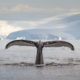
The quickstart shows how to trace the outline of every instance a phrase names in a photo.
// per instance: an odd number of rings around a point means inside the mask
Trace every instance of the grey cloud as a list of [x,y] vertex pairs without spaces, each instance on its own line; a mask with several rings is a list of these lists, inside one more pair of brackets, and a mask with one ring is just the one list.
[[0,2],[0,5],[6,6],[5,5],[11,6],[15,5],[19,3],[24,4],[28,4],[33,7],[37,7],[42,8],[40,7],[44,8],[42,7],[47,8],[53,8],[51,7],[56,8],[57,6],[60,7],[64,8],[62,7],[67,8],[69,8],[67,9],[72,8],[80,8],[80,0],[0,0],[1,4]]

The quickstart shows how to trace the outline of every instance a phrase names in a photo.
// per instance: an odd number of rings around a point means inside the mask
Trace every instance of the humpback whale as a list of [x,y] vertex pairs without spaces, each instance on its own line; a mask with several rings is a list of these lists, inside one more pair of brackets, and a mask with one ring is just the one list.
[[68,47],[73,51],[74,51],[74,47],[71,43],[64,41],[45,41],[47,42],[37,41],[38,42],[27,40],[15,40],[10,42],[4,47],[7,49],[12,46],[16,45],[23,46],[32,46],[37,48],[37,52],[35,64],[39,65],[40,64],[44,64],[43,56],[42,52],[44,47],[59,47],[63,46]]

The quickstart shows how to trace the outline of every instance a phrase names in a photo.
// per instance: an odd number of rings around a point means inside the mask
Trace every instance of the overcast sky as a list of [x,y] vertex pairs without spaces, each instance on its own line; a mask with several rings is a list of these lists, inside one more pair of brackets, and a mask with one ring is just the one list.
[[[63,22],[62,20],[68,17],[75,15],[80,14],[80,0],[0,0],[0,28],[1,32],[0,30],[0,35],[7,35],[12,32],[19,30],[25,29],[38,28],[45,28],[60,29],[65,30],[66,26],[67,28],[66,23],[65,24],[61,23],[61,21]],[[80,19],[80,17],[78,20],[79,23]],[[71,23],[70,24],[71,26]]]

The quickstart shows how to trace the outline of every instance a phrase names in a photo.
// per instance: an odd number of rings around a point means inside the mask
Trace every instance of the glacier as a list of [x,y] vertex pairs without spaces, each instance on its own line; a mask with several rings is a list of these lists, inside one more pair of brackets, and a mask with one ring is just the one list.
[[58,31],[51,29],[36,29],[38,28],[34,29],[22,30],[10,33],[7,37],[7,39],[13,39],[11,40],[18,39],[22,39],[20,38],[31,40],[58,40],[59,37],[62,37],[63,40],[68,40],[66,39],[72,40],[76,38],[70,34],[63,32],[58,32],[60,31],[56,32]]

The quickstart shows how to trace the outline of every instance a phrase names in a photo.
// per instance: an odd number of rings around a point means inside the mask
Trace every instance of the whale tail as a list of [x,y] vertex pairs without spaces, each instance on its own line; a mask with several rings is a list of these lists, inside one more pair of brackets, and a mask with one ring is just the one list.
[[44,47],[62,47],[62,46],[70,48],[72,50],[74,50],[74,46],[70,43],[65,41],[46,41],[48,42],[44,42]]
[[5,49],[6,48],[7,49],[12,46],[16,45],[21,46],[33,46],[33,48],[36,44],[37,43],[29,40],[15,40],[10,42],[6,45]]
[[63,46],[68,47],[72,50],[74,50],[74,46],[70,43],[65,41],[53,41],[41,42],[42,41],[37,42],[26,40],[16,40],[9,42],[6,46],[5,48],[7,49],[12,46],[16,45],[23,46],[32,46],[37,48],[37,52],[35,65],[36,64],[40,65],[38,64],[44,64],[42,51],[43,49],[43,47],[59,47]]
[[36,42],[28,40],[15,40],[10,42],[6,45],[5,49],[6,48],[7,49],[12,46],[16,45],[23,46],[29,46],[38,47],[38,46],[43,44],[43,47],[62,47],[60,46],[68,47],[72,50],[74,50],[74,46],[70,43],[65,41],[53,41],[41,42],[42,41]]

